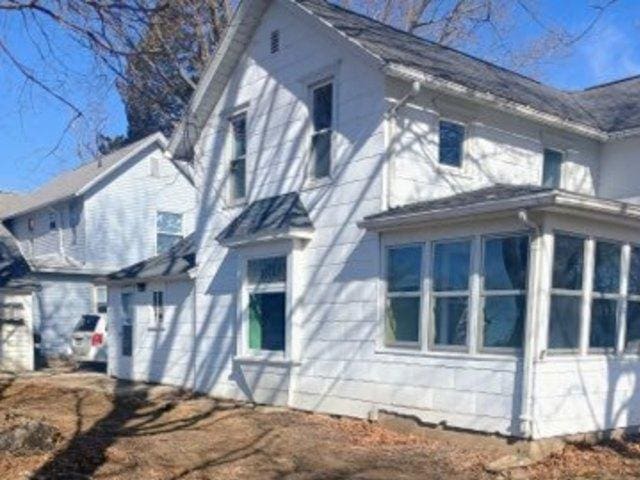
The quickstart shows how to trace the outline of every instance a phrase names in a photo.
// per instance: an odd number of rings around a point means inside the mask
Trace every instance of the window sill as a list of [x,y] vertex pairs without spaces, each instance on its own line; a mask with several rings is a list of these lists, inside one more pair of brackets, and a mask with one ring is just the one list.
[[240,207],[244,207],[248,204],[246,197],[244,198],[235,200],[231,200],[227,201],[223,208],[225,210],[230,210],[235,209]]
[[472,354],[465,351],[455,350],[445,351],[447,350],[425,351],[416,348],[381,347],[374,351],[374,355],[390,355],[442,359],[495,361],[496,360],[513,362],[521,360],[523,356],[510,352],[501,353],[489,352],[480,352]]
[[331,175],[318,179],[310,178],[305,181],[302,190],[305,191],[317,189],[331,185],[333,183],[333,179]]
[[263,356],[258,355],[254,356],[237,356],[233,357],[233,361],[237,363],[254,364],[258,364],[276,366],[280,366],[289,368],[301,365],[301,363],[290,359],[282,358],[267,355]]

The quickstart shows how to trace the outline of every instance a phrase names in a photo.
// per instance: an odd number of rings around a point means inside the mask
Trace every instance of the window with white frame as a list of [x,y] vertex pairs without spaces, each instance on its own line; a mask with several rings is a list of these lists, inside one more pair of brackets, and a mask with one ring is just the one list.
[[49,228],[50,230],[54,230],[57,229],[57,217],[55,213],[54,212],[50,212],[49,215]]
[[543,158],[542,185],[546,187],[559,188],[561,185],[561,180],[563,157],[563,153],[559,151],[551,149],[544,149]]
[[391,247],[387,250],[387,291],[385,333],[385,343],[388,345],[419,344],[420,332],[422,254],[423,250],[422,246],[416,244]]
[[22,322],[24,319],[24,306],[20,303],[0,303],[0,322]]
[[247,147],[246,124],[246,111],[231,118],[230,122],[232,137],[232,157],[230,163],[230,170],[229,174],[230,184],[229,194],[232,201],[238,201],[244,199],[246,195],[246,153]]
[[249,351],[285,352],[285,345],[286,317],[287,313],[286,304],[286,256],[273,257],[248,260],[246,284],[248,292],[248,322],[247,343]]
[[553,350],[575,350],[579,348],[581,327],[581,319],[583,292],[583,278],[585,250],[585,238],[563,234],[555,234],[554,246],[552,284],[548,332],[548,349]]
[[640,247],[634,246],[631,250],[629,268],[628,287],[626,317],[626,328],[625,349],[627,352],[640,353]]
[[527,279],[529,252],[529,238],[525,235],[489,238],[483,238],[483,286],[481,294],[482,304],[482,347],[487,348],[502,348],[521,349],[522,345],[526,314],[527,294]]
[[158,254],[166,252],[183,238],[182,214],[161,211],[157,213],[156,229],[157,231],[157,252]]
[[444,165],[456,167],[461,167],[463,159],[463,148],[465,133],[465,127],[461,124],[445,120],[439,121],[439,163]]
[[333,82],[328,82],[317,86],[312,89],[312,122],[313,130],[311,142],[312,158],[311,169],[310,173],[313,179],[320,179],[330,176],[332,160],[331,158],[333,126]]
[[595,253],[593,279],[589,347],[599,349],[615,349],[617,339],[618,313],[622,296],[620,290],[621,260],[622,249],[620,244],[602,241],[597,241],[595,247]]
[[457,241],[436,242],[433,249],[433,269],[431,298],[432,320],[432,342],[435,348],[452,348],[459,349],[467,346],[467,337],[469,314],[470,286],[471,240],[455,240]]
[[107,313],[107,286],[94,286],[95,308],[96,313]]
[[152,291],[152,302],[153,322],[156,327],[160,327],[163,325],[164,317],[164,291]]

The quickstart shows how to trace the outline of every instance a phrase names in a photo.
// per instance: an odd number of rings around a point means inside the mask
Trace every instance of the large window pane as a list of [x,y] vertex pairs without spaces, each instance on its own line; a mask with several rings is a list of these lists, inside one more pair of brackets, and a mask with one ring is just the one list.
[[388,290],[392,292],[420,291],[422,252],[422,247],[418,245],[399,248],[395,248],[389,249],[388,258]]
[[247,115],[243,114],[238,116],[231,120],[233,133],[233,154],[235,159],[246,156],[246,116]]
[[332,132],[328,130],[314,135],[312,140],[313,166],[314,169],[313,174],[315,178],[320,178],[328,176],[330,173],[331,157],[331,142]]
[[561,171],[563,156],[561,152],[549,149],[545,149],[544,152],[542,186],[555,188],[560,187],[561,181]]
[[249,285],[261,285],[277,283],[281,283],[286,281],[286,257],[273,257],[271,258],[267,258],[248,260],[247,274]]
[[413,297],[393,297],[388,299],[387,318],[387,341],[391,343],[400,342],[419,342],[419,336],[420,300],[419,296]]
[[590,335],[590,347],[595,348],[614,348],[616,343],[616,334],[617,300],[603,299],[594,299],[592,305]]
[[581,297],[552,295],[549,321],[548,346],[551,349],[577,349],[579,344],[581,309]]
[[434,316],[434,344],[441,346],[462,346],[466,345],[467,333],[468,309],[468,297],[440,297],[435,299]]
[[250,300],[249,307],[250,311],[249,318],[249,347],[254,350],[277,351],[283,351],[285,346],[285,293],[255,293],[250,295]]
[[314,89],[313,94],[313,119],[314,129],[317,131],[331,128],[332,124],[332,112],[333,90],[333,85],[330,83]]
[[603,242],[596,242],[595,259],[594,282],[593,289],[595,292],[606,293],[619,293],[620,275],[621,249],[620,245]]
[[463,291],[468,289],[471,245],[469,241],[463,241],[461,242],[441,243],[435,244],[434,255],[434,290],[439,292],[446,291]]
[[333,109],[333,84],[329,83],[318,87],[313,90],[313,104],[312,119],[313,123],[312,150],[312,176],[317,179],[329,176],[331,172],[331,161]]
[[584,258],[584,241],[582,238],[565,235],[556,235],[555,239],[553,273],[553,288],[572,290],[581,290]]
[[626,349],[635,352],[640,353],[640,302],[628,302],[627,311],[627,319],[626,342]]
[[485,290],[524,290],[526,287],[529,245],[529,240],[527,236],[489,239],[485,241],[484,266],[484,286]]
[[484,312],[483,345],[486,347],[521,348],[523,336],[526,311],[526,297],[523,295],[515,295],[511,296],[491,296],[485,298],[484,307]]
[[629,284],[628,288],[631,295],[640,295],[640,247],[633,247],[631,250],[631,255],[629,275]]
[[446,165],[458,167],[462,165],[463,146],[465,127],[459,124],[446,121],[441,121],[439,127],[439,162]]

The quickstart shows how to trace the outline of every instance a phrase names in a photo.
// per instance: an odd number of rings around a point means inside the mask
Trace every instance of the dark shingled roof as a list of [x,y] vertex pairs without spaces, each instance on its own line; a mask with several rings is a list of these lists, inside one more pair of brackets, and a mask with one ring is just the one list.
[[28,264],[22,255],[16,242],[9,232],[0,224],[0,288],[5,289],[14,289],[33,288],[37,287],[37,281],[31,277],[31,270]]
[[446,81],[454,82],[480,92],[493,94],[504,99],[528,106],[536,110],[607,132],[624,130],[640,126],[640,79],[633,78],[578,92],[563,91],[543,84],[530,78],[451,48],[418,37],[354,12],[321,0],[297,0],[301,6],[389,65],[411,68]]
[[291,192],[285,194],[255,201],[249,205],[218,235],[217,240],[222,243],[228,242],[236,239],[264,235],[283,233],[292,228],[305,229],[312,229],[313,225],[306,209],[302,203],[297,193]]
[[108,280],[121,280],[167,277],[184,274],[196,266],[196,252],[195,235],[191,234],[173,246],[166,252],[146,260],[142,261],[106,276]]
[[476,190],[460,193],[446,197],[432,200],[413,203],[390,209],[386,211],[366,217],[365,220],[372,220],[390,218],[400,215],[416,213],[424,213],[463,207],[490,202],[525,197],[537,194],[553,192],[554,188],[531,185],[517,185],[497,184],[492,186]]

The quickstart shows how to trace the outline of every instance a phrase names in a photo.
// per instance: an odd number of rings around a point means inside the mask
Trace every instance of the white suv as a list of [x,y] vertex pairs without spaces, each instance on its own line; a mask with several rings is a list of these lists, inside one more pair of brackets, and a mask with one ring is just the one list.
[[78,362],[94,362],[107,363],[107,320],[106,315],[94,314],[85,314],[81,319],[76,326],[72,335],[72,342],[73,358]]

